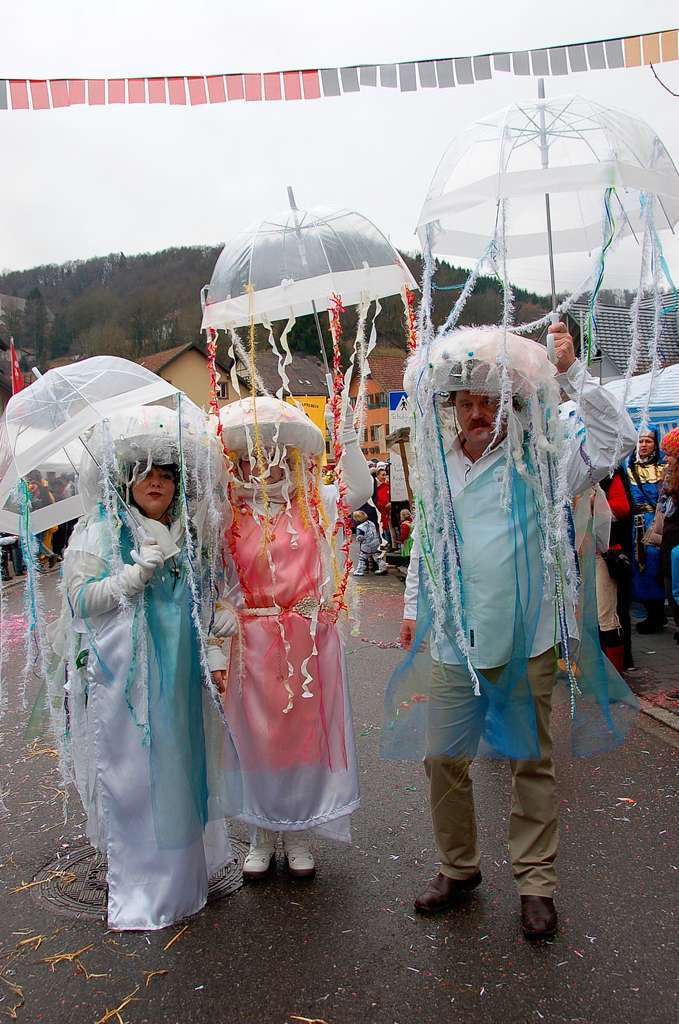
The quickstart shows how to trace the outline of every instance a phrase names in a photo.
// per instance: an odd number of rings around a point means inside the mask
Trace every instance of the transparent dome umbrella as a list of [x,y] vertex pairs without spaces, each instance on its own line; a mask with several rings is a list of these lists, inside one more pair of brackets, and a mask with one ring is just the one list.
[[[401,293],[404,287],[413,290],[418,287],[400,255],[377,227],[363,215],[351,210],[332,210],[321,206],[306,210],[297,208],[292,191],[288,188],[290,209],[265,219],[234,237],[224,248],[217,261],[210,284],[203,290],[203,329],[233,329],[253,323],[269,322],[311,314],[328,309],[336,294],[346,306]],[[317,317],[317,329],[327,372],[327,358]]]
[[[0,530],[17,534],[21,531],[18,505],[14,493],[20,480],[36,470],[42,473],[67,471],[72,478],[76,477],[89,430],[104,419],[129,407],[162,401],[177,394],[178,389],[142,366],[122,358],[107,356],[97,356],[67,366],[51,369],[10,399],[0,422]],[[79,516],[84,511],[78,493],[71,497],[31,511],[31,530],[38,533]]]
[[480,259],[491,240],[499,238],[502,206],[507,203],[504,244],[507,260],[549,255],[553,298],[556,290],[552,254],[593,253],[602,246],[602,197],[612,188],[610,210],[618,237],[630,233],[638,237],[644,230],[644,211],[640,195],[656,197],[655,228],[673,228],[679,219],[679,175],[664,144],[650,126],[638,118],[578,96],[569,95],[512,105],[475,121],[454,140],[445,153],[433,177],[417,225],[422,242],[439,256]]

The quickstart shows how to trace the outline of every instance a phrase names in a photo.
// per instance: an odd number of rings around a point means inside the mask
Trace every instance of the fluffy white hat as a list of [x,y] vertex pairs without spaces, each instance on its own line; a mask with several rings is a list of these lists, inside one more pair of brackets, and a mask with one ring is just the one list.
[[[495,327],[461,328],[439,338],[432,343],[429,355],[429,365],[426,369],[434,391],[447,392],[464,389],[483,394],[500,395],[502,368],[498,361],[503,352],[503,331]],[[548,359],[546,348],[530,339],[507,333],[507,355],[513,395],[524,398],[554,382],[556,368]],[[404,386],[410,396],[414,394],[421,371],[421,354],[417,352],[409,358],[404,379]]]
[[320,455],[325,449],[324,437],[318,427],[300,410],[291,404],[270,396],[260,396],[255,399],[247,398],[224,406],[220,411],[223,444],[227,450],[242,453],[248,452],[248,435],[252,446],[255,434],[255,411],[259,434],[263,448],[271,448],[277,445],[297,449],[305,454]]

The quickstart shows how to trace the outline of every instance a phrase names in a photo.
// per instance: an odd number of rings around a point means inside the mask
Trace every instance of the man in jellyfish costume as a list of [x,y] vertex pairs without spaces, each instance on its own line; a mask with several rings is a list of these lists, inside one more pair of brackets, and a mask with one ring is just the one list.
[[209,660],[220,648],[211,646],[209,632],[228,634],[234,620],[214,611],[217,597],[227,596],[223,573],[223,523],[228,520],[227,482],[221,450],[202,413],[186,399],[180,415],[167,408],[145,406],[112,416],[90,435],[80,470],[80,490],[87,513],[78,522],[65,553],[62,614],[50,629],[51,658],[48,667],[48,694],[54,732],[65,739],[62,759],[67,777],[72,771],[87,817],[87,837],[107,859],[108,927],[121,930],[160,929],[200,910],[206,902],[209,876],[232,858],[224,817],[239,807],[238,776],[232,746],[222,720],[218,694],[211,680]]
[[[522,927],[527,938],[549,938],[558,928],[554,900],[558,830],[551,727],[552,694],[558,674],[564,676],[570,690],[574,740],[579,752],[603,749],[620,741],[635,700],[598,645],[592,523],[576,546],[570,500],[608,474],[621,435],[625,453],[635,444],[632,421],[575,357],[572,340],[562,323],[550,327],[555,347],[554,366],[543,346],[499,328],[465,328],[433,338],[428,349],[410,357],[405,384],[414,405],[418,487],[415,531],[406,586],[401,641],[410,654],[388,684],[381,754],[388,759],[424,757],[440,870],[415,901],[416,910],[427,915],[452,906],[482,882],[470,767],[479,752],[509,758],[512,776],[509,852],[521,903]],[[557,415],[561,389],[576,399],[584,429],[571,437]],[[431,626],[431,656],[420,649]]]
[[349,530],[349,514],[369,499],[373,483],[349,418],[343,428],[343,455],[337,472],[338,486],[321,484],[321,459],[325,448],[323,434],[299,409],[276,398],[265,396],[232,403],[221,410],[222,440],[234,464],[235,479],[232,485],[233,525],[229,536],[243,600],[237,610],[239,637],[232,642],[224,696],[225,714],[236,745],[243,779],[243,808],[239,818],[251,826],[251,846],[244,865],[244,876],[249,882],[264,877],[275,863],[277,833],[281,833],[287,870],[294,878],[310,878],[316,871],[309,840],[312,833],[342,841],[350,840],[350,817],[359,805],[359,791],[344,647],[340,631],[349,564],[342,565],[339,537],[340,518]]

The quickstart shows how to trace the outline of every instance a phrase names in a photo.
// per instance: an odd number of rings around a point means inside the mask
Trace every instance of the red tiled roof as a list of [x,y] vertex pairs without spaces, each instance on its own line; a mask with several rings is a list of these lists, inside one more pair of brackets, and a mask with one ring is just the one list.
[[[139,364],[155,373],[158,373],[172,362],[176,357],[193,348],[206,358],[206,354],[204,350],[194,342],[190,342],[173,348],[148,355],[138,360]],[[217,359],[217,364],[219,368],[226,371],[227,368],[223,362]]]
[[402,390],[406,358],[406,352],[392,353],[381,353],[377,348],[370,357],[370,369],[372,378],[382,391]]
[[139,364],[155,373],[157,373],[185,351],[194,347],[192,342],[154,353],[138,360]]

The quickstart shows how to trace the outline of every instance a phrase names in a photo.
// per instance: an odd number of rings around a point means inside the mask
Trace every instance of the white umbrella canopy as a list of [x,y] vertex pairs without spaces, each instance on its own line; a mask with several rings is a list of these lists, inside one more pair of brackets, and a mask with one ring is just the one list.
[[490,240],[498,235],[498,201],[509,200],[506,245],[507,257],[513,259],[539,256],[549,253],[544,196],[550,195],[553,248],[557,254],[593,252],[600,247],[602,236],[602,196],[609,186],[617,190],[611,210],[623,234],[643,231],[640,192],[657,196],[656,228],[673,228],[679,219],[679,173],[661,140],[646,122],[579,96],[571,95],[515,104],[477,120],[451,143],[435,172],[418,221],[418,232],[424,243],[427,236],[433,253],[454,258],[481,258]]
[[327,309],[333,293],[339,295],[345,305],[357,304],[364,296],[374,299],[400,293],[404,286],[414,290],[417,285],[401,257],[388,240],[370,220],[355,211],[315,207],[307,210],[293,208],[267,218],[238,234],[223,248],[206,291],[202,328],[224,329],[241,327],[251,322],[273,321],[310,314]]
[[[138,364],[118,357],[99,356],[50,370],[32,384],[11,398],[0,421],[0,531],[19,533],[19,519],[17,503],[13,493],[20,480],[36,470],[43,476],[50,472],[65,473],[74,478],[84,450],[83,442],[91,428],[110,416],[127,408],[161,401],[177,394],[178,389]],[[63,500],[44,504],[31,512],[31,530],[37,533],[79,516],[83,510],[80,496],[76,494]]]

